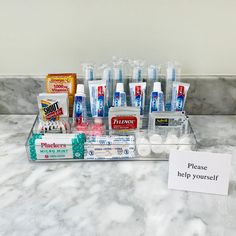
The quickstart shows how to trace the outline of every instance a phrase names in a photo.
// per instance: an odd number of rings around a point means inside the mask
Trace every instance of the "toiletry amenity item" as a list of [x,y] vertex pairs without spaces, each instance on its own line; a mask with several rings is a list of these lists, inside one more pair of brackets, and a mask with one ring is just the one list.
[[84,85],[82,84],[78,84],[77,86],[77,90],[75,95],[74,104],[74,110],[73,114],[74,122],[78,124],[84,123],[85,122],[87,117],[86,104],[86,96],[84,92]]
[[119,145],[126,144],[134,144],[135,139],[134,135],[127,135],[123,136],[121,135],[103,135],[101,136],[88,136],[86,140],[86,144],[99,144],[104,145],[121,144]]
[[175,82],[174,81],[172,91],[172,95],[171,110],[174,111],[183,111],[184,109],[185,104],[188,90],[190,86],[191,85],[187,83]]
[[125,159],[134,158],[135,156],[135,145],[130,145],[132,144],[126,145],[119,145],[115,144],[111,145],[86,145],[85,143],[85,154],[84,159]]
[[135,107],[111,107],[109,110],[108,118],[109,122],[109,130],[111,134],[117,134],[129,132],[134,132],[140,129],[140,112],[139,108]]
[[175,127],[180,126],[183,128],[183,132],[188,129],[188,118],[185,113],[184,111],[182,112],[153,112],[149,114],[149,123],[148,125],[149,131],[154,131],[161,127],[169,127],[171,126]]
[[133,81],[141,82],[142,80],[142,71],[140,66],[135,66],[133,69],[133,73],[132,77]]
[[74,73],[64,73],[62,74],[48,74],[45,80],[46,84],[46,92],[49,93],[66,93],[68,94],[69,104],[70,114],[72,114],[73,109],[74,97],[76,90],[77,79],[77,75]]
[[68,95],[74,95],[76,91],[76,79],[77,77],[75,73],[66,73],[62,74],[48,74],[46,78],[46,92],[49,93],[68,93]]
[[69,132],[69,123],[67,119],[63,119],[61,118],[60,120],[56,120],[56,121],[51,120],[47,121],[39,120],[39,122],[37,130],[38,133],[46,134],[47,133],[51,133],[55,134],[55,133],[59,134],[61,133],[65,133]]
[[105,82],[106,80],[106,96],[107,106],[109,109],[112,105],[113,88],[112,72],[112,68],[108,66],[105,66],[104,70],[103,68],[103,73],[102,78]]
[[151,148],[152,152],[158,154],[156,153],[161,153],[165,151],[164,149],[164,145],[162,145],[163,139],[162,141],[162,136],[158,134],[154,134],[156,133],[153,134],[149,136],[149,141],[151,145]]
[[105,117],[106,112],[105,110],[106,106],[105,108],[106,101],[105,103],[106,93],[106,81],[100,80],[96,80],[92,81],[89,81],[90,102],[91,110],[91,114],[94,119],[95,123],[102,123],[102,120],[98,118],[102,118]]
[[61,117],[63,118],[67,118],[69,117],[68,104],[68,94],[62,93],[55,94],[45,93],[42,93],[37,96],[38,101],[39,115],[42,120],[44,121],[51,120],[55,121],[60,119]]
[[134,158],[135,156],[135,147],[134,136],[114,136],[105,135],[101,136],[88,136],[85,145],[85,154],[84,158],[87,159],[121,159]]
[[85,123],[77,124],[76,127],[76,133],[84,133],[86,135],[90,134],[89,133],[89,126],[88,122],[83,122]]
[[175,145],[179,143],[179,140],[177,136],[176,135],[171,133],[172,132],[169,132],[166,138],[165,143],[166,144],[175,144]]
[[157,65],[149,65],[147,71],[148,75],[148,79],[154,82],[157,82],[158,78],[159,68],[158,69]]
[[114,74],[114,80],[119,82],[122,83],[123,79],[122,69],[119,67],[115,67],[113,68]]
[[144,115],[145,97],[146,82],[143,82],[139,83],[131,83],[129,84],[130,90],[130,95],[131,103],[132,107],[138,107],[140,110],[140,115],[142,116]]
[[86,100],[86,104],[88,115],[90,115],[90,110],[91,110],[89,98],[89,87],[88,83],[89,81],[93,81],[95,78],[95,74],[94,70],[95,66],[93,63],[84,63],[82,64],[83,78],[84,88],[86,96],[88,99]]
[[176,135],[171,132],[169,132],[166,138],[165,143],[166,152],[169,152],[171,150],[177,150],[178,148],[179,139]]
[[123,82],[123,75],[124,77],[123,72],[123,62],[122,58],[119,58],[113,57],[113,71],[114,81],[121,83]]
[[69,133],[65,134],[59,133],[54,134],[56,133],[52,133],[36,134],[37,133],[33,134],[31,138],[29,139],[29,143],[30,145],[34,144],[34,140],[37,139],[43,139],[47,138],[48,140],[48,138],[53,139],[55,138],[60,139],[77,138],[78,140],[82,139],[80,138],[85,136],[82,135],[82,136],[75,133],[73,134],[71,133],[67,134]]
[[67,137],[61,138],[56,134],[57,135],[45,136],[41,135],[43,136],[36,135],[32,136],[30,140],[29,139],[30,150],[30,154],[31,160],[52,160],[73,159],[83,159],[84,157],[84,149],[85,135],[83,134],[78,134],[73,137],[70,135]]
[[114,94],[113,101],[113,106],[116,107],[122,107],[126,106],[126,93],[124,91],[124,87],[123,83],[117,83],[116,88],[116,90]]
[[85,135],[98,136],[103,135],[105,132],[105,128],[103,124],[95,123],[89,124],[89,122],[84,122],[86,123],[83,123],[76,125],[74,130],[73,131],[73,132],[78,133],[84,133]]
[[135,82],[142,82],[142,74],[144,63],[144,61],[140,60],[130,60],[129,62],[131,67],[133,68],[132,77],[132,81]]
[[94,80],[94,64],[90,63],[86,63],[82,64],[82,65],[84,73],[84,77],[86,81],[90,81]]
[[161,83],[159,82],[154,82],[153,91],[150,96],[151,97],[150,100],[150,110],[149,108],[150,113],[154,112],[155,111],[164,111],[164,96],[162,91],[161,90]]
[[138,155],[140,155],[142,157],[146,157],[150,155],[151,153],[151,149],[150,144],[148,139],[144,137],[137,137],[136,140],[136,147]]
[[90,128],[89,134],[93,136],[100,136],[104,134],[105,133],[105,129],[104,125],[99,123],[94,123],[96,124],[92,124],[91,123]]
[[171,111],[172,91],[173,83],[174,82],[179,80],[179,79],[177,75],[179,72],[179,67],[178,67],[176,62],[169,62],[167,63],[166,76],[166,87],[165,100],[166,104],[165,107],[166,111]]

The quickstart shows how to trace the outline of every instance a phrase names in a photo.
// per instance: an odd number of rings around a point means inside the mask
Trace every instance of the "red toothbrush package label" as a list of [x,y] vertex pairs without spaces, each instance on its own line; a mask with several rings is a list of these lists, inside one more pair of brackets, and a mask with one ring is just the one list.
[[113,117],[111,120],[111,125],[112,129],[117,130],[124,130],[137,129],[138,124],[137,119],[137,117],[133,116],[116,116],[118,117]]

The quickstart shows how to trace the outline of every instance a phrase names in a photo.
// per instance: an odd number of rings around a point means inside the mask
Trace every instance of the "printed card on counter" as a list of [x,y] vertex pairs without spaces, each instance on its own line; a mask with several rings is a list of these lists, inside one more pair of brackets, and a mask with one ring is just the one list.
[[228,195],[229,179],[230,174],[231,158],[232,156],[228,154],[211,153],[205,152],[183,151],[171,151],[169,159],[169,170],[168,187],[169,189],[182,190],[223,195]]

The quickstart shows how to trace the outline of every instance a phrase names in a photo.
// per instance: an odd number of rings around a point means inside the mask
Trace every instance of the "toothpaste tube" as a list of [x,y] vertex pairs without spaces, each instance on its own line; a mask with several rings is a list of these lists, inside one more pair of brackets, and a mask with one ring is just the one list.
[[97,80],[93,81],[89,81],[90,102],[92,118],[93,117],[96,118],[98,117],[99,118],[105,117],[106,111],[105,112],[106,106],[105,108],[106,102],[105,104],[106,92],[106,81],[100,80]]
[[48,74],[45,80],[46,84],[46,92],[49,93],[68,93],[68,94],[73,96],[75,93],[76,87],[76,83],[77,75],[74,73],[66,73],[62,74]]
[[153,91],[151,94],[150,103],[150,113],[154,112],[155,111],[164,111],[164,96],[162,91],[161,90],[161,83],[159,82],[154,82]]
[[77,87],[77,91],[75,95],[74,104],[74,109],[73,114],[74,122],[78,124],[81,124],[85,122],[87,117],[86,106],[86,96],[84,92],[84,85],[82,84],[78,84]]
[[187,96],[187,93],[190,86],[190,84],[186,83],[174,82],[173,85],[172,94],[171,111],[183,111],[184,109],[185,104]]
[[146,82],[142,82],[140,83],[130,83],[129,85],[130,89],[131,103],[132,107],[139,107],[140,109],[140,114],[141,116],[144,115],[145,97]]
[[77,159],[83,159],[84,157],[84,146],[85,136],[82,134],[78,134],[83,136],[84,137],[80,136],[80,139],[76,138],[56,138],[54,135],[54,138],[50,137],[46,138],[42,137],[40,138],[31,139],[29,148],[31,161],[32,160],[50,160]]
[[53,94],[47,93],[42,93],[38,95],[37,99],[38,101],[39,115],[42,121],[49,121],[54,120],[52,121],[60,120],[60,118],[65,118],[69,117],[69,109],[68,94],[64,93]]
[[113,106],[116,107],[122,107],[126,106],[126,93],[124,91],[124,87],[123,83],[117,83],[116,88],[116,90],[114,94],[113,101]]

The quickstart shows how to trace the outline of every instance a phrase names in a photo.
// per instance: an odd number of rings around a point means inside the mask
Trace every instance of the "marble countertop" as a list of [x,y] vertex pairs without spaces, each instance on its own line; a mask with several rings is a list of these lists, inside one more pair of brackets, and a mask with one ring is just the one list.
[[[27,159],[24,144],[35,117],[31,115],[0,115],[0,235],[21,235],[25,236],[64,235],[120,235],[197,236],[227,236],[236,235],[236,162],[233,158],[229,196],[223,196],[171,190],[167,190],[168,162],[159,162],[155,161],[139,162],[49,163],[29,163]],[[191,121],[202,150],[231,153],[236,143],[236,116],[190,116]]]

